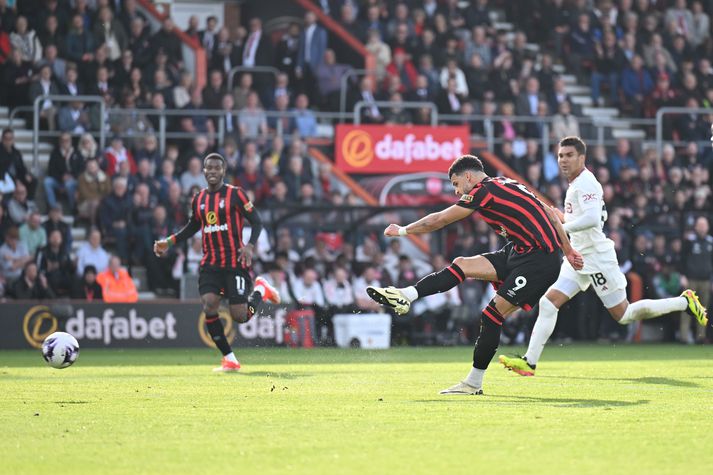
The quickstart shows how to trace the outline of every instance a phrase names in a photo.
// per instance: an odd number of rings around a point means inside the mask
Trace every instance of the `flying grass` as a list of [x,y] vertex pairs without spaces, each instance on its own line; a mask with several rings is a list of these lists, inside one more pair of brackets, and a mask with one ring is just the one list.
[[64,370],[49,369],[36,351],[0,351],[0,473],[147,473],[372,474],[506,473],[529,474],[710,473],[713,424],[713,347],[657,346],[548,346],[535,378],[522,378],[504,370],[494,360],[485,378],[485,396],[438,396],[438,391],[459,381],[468,371],[472,348],[399,348],[386,351],[254,349],[238,351],[244,370],[239,374],[212,374],[218,359],[212,350],[83,350],[76,365]]

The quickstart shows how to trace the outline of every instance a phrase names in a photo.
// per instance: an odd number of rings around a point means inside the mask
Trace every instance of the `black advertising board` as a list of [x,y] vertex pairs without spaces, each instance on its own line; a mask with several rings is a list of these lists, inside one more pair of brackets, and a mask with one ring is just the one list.
[[[196,347],[213,346],[204,323],[204,316],[200,304],[180,302],[172,303],[146,303],[124,304],[88,303],[81,302],[55,303],[0,303],[0,349],[40,348],[45,337],[55,331],[65,331],[76,337],[82,348],[137,348]],[[226,309],[221,309],[220,315],[230,340],[239,347],[260,346],[273,346],[283,344],[287,306],[266,306],[260,309],[261,315],[244,324],[233,323]]]

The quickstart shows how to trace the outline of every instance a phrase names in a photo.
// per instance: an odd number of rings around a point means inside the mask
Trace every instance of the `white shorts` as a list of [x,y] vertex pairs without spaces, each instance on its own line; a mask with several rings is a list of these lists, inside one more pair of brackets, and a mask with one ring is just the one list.
[[582,270],[576,271],[565,258],[563,261],[558,279],[550,288],[560,291],[571,298],[581,291],[586,291],[591,285],[606,308],[612,308],[625,300],[627,281],[625,276],[620,270],[615,251],[612,249],[608,251],[583,255],[585,264]]

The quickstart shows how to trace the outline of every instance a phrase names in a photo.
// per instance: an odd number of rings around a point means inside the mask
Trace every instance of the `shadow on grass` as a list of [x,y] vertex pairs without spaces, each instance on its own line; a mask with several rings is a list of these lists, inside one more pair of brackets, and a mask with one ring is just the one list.
[[502,403],[509,404],[520,404],[524,403],[555,407],[587,408],[628,407],[649,404],[648,400],[627,401],[598,399],[570,398],[558,398],[527,396],[515,396],[511,395],[505,396],[489,395],[483,396],[473,396],[469,397],[465,396],[448,396],[438,399],[432,399],[418,400],[413,402],[426,402],[457,403],[461,404],[468,403],[472,404],[476,403],[492,405],[498,405]]
[[264,371],[241,371],[237,373],[233,373],[238,376],[257,377],[271,378],[286,379],[295,379],[315,376],[311,373],[295,372],[286,372]]
[[[673,378],[659,377],[622,378],[589,377],[563,376],[553,375],[547,375],[542,378],[568,379],[572,379],[594,381],[614,381],[637,384],[646,384],[667,386],[674,387],[678,387],[699,388],[701,385],[691,381],[685,381]],[[702,377],[705,379],[710,379],[710,377]]]

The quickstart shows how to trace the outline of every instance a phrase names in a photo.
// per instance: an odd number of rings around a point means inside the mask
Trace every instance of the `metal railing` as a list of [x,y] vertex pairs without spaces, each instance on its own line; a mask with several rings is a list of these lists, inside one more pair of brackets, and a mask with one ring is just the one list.
[[237,73],[242,72],[247,72],[261,74],[272,74],[276,80],[280,72],[277,68],[269,66],[254,66],[250,67],[246,66],[236,66],[231,69],[228,73],[227,82],[227,90],[232,93],[233,89],[233,83],[234,77]]
[[347,88],[348,84],[347,82],[350,78],[355,77],[367,75],[376,73],[376,70],[372,69],[351,69],[340,77],[340,92],[339,113],[342,120],[348,112],[346,110]]
[[40,126],[39,104],[45,100],[49,100],[53,102],[72,102],[76,101],[85,102],[99,103],[100,115],[99,146],[102,151],[105,145],[106,133],[104,120],[106,109],[104,100],[101,96],[81,95],[74,96],[68,95],[42,95],[35,98],[33,105],[33,163],[32,168],[37,169],[38,165]]
[[384,101],[375,101],[371,102],[365,101],[358,101],[355,105],[352,115],[353,123],[357,125],[361,124],[361,110],[364,108],[373,106],[380,107],[390,107],[397,106],[403,109],[416,109],[427,108],[431,109],[431,126],[438,126],[438,110],[435,104],[431,102],[420,102],[406,101],[402,102]]
[[[655,121],[656,129],[656,143],[657,157],[661,158],[663,151],[663,119],[666,114],[713,114],[713,108],[699,108],[677,107],[664,107],[657,110]],[[711,126],[711,135],[710,139],[713,143],[713,123]]]

